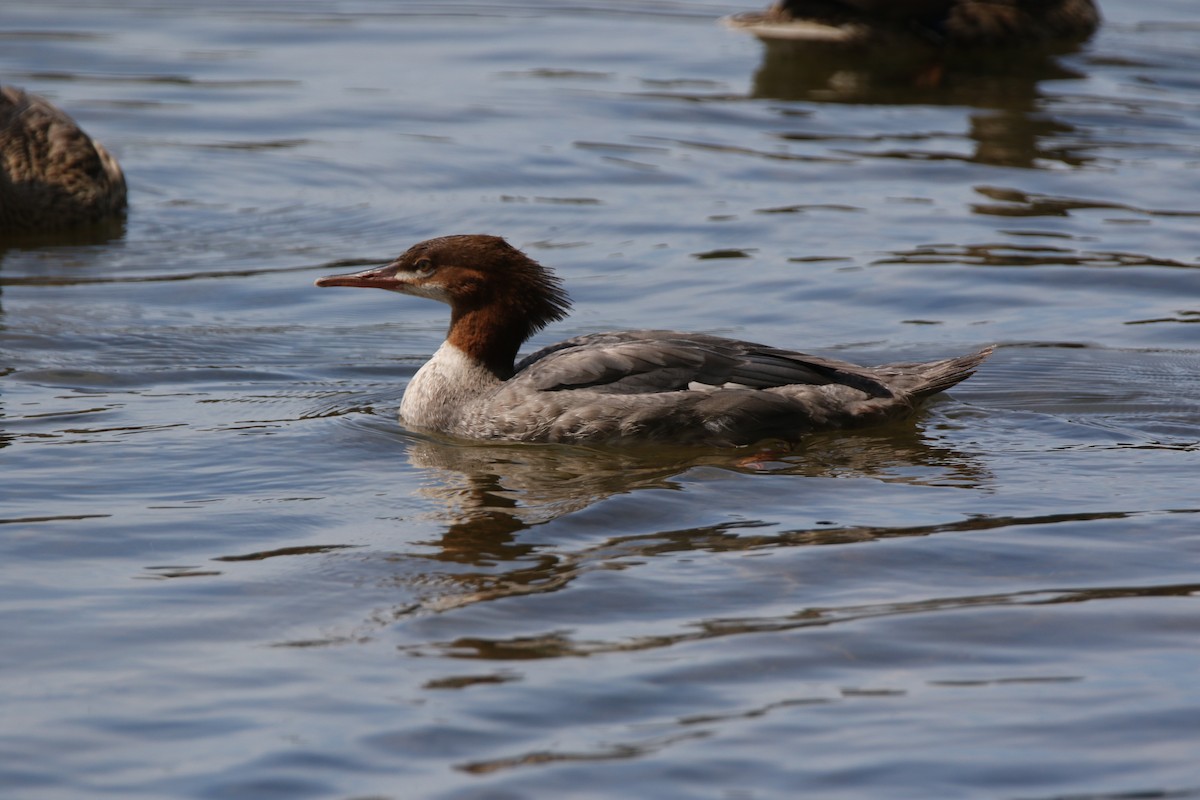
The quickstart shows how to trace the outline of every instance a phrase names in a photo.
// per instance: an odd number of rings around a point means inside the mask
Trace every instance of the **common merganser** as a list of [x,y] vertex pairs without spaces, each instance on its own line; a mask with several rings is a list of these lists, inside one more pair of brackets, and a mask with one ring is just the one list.
[[765,11],[736,13],[724,20],[731,27],[745,30],[765,40],[793,40],[859,42],[871,40],[905,38],[951,45],[986,45],[1009,46],[1059,40],[1082,40],[1091,35],[1100,23],[1100,15],[1093,0],[779,0]]
[[445,342],[408,383],[399,411],[407,426],[469,439],[603,444],[660,443],[713,446],[742,446],[773,439],[793,444],[809,432],[881,423],[907,415],[923,400],[968,378],[992,350],[928,363],[892,364],[868,368],[840,361],[712,335],[653,330],[585,334],[539,350],[513,366],[519,347],[535,332],[567,315],[571,303],[555,275],[498,236],[457,234],[415,244],[389,264],[356,273],[321,277],[315,285],[379,288],[449,303],[452,321]]
[[118,162],[102,145],[92,139],[64,112],[44,98],[9,85],[0,88],[0,231],[41,231],[67,228],[98,221],[118,214],[126,208],[126,183]]

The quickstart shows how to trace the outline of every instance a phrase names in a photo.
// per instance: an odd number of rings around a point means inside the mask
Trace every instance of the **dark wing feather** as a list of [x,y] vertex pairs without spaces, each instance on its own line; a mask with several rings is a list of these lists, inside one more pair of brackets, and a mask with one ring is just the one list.
[[541,391],[557,391],[586,388],[618,394],[647,393],[682,390],[699,375],[723,373],[732,368],[732,364],[712,363],[726,361],[720,355],[661,341],[639,340],[616,334],[598,334],[593,336],[578,337],[534,354],[518,364],[516,378],[532,382],[533,387]]
[[835,383],[854,387],[874,397],[888,397],[893,393],[868,370],[847,363],[715,336],[664,331],[634,331],[583,335],[530,354],[517,365],[516,379],[530,382],[539,391],[558,391],[583,388],[621,394],[680,391],[693,382],[714,386],[732,384],[757,389],[799,384],[820,385]]

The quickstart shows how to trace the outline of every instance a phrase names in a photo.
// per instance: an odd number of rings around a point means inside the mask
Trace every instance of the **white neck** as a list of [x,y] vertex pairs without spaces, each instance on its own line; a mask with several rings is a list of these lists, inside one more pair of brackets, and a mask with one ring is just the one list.
[[409,383],[400,405],[400,415],[408,425],[444,432],[451,431],[469,403],[502,384],[500,379],[478,362],[447,341],[435,353],[418,371]]

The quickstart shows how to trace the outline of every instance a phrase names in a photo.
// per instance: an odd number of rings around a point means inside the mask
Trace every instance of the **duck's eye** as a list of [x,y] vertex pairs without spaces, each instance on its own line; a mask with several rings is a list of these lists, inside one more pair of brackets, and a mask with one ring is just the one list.
[[415,272],[420,276],[427,277],[433,274],[436,268],[430,259],[426,258],[423,258],[415,263]]

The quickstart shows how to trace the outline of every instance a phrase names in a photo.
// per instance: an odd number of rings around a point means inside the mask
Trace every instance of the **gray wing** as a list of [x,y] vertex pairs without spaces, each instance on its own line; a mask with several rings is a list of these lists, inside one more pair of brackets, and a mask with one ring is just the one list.
[[528,382],[531,388],[544,392],[583,389],[618,394],[636,394],[686,390],[693,383],[717,387],[729,385],[757,389],[799,384],[815,385],[840,384],[859,389],[873,397],[892,397],[892,393],[870,370],[848,363],[752,343],[701,334],[648,330],[584,335],[567,340],[534,353],[518,363],[513,381]]

